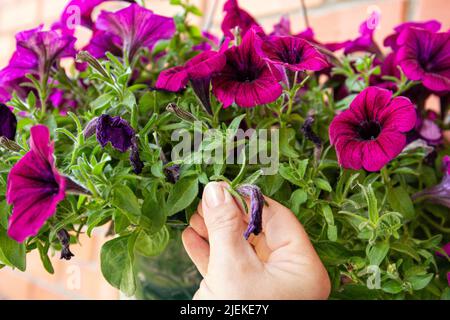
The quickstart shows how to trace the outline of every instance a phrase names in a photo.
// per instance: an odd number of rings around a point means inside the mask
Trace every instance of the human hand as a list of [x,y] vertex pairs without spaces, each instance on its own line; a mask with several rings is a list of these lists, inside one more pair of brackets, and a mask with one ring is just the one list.
[[193,299],[237,299],[241,300],[256,299],[327,299],[330,292],[330,282],[327,272],[314,249],[304,229],[292,212],[277,202],[266,197],[267,206],[263,209],[263,232],[257,236],[251,235],[247,242],[243,235],[248,223],[248,217],[228,191],[225,183],[212,182],[207,185],[197,211],[190,220],[190,226],[184,231],[182,236],[185,249],[203,277],[202,282]]

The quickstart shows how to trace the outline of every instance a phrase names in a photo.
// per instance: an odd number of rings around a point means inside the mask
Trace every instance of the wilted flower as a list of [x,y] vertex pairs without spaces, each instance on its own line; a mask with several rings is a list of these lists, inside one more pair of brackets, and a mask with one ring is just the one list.
[[387,47],[391,47],[395,52],[398,48],[397,40],[401,33],[409,28],[419,28],[428,30],[432,32],[437,32],[441,29],[441,24],[435,20],[432,20],[424,22],[406,22],[401,24],[394,28],[395,33],[390,35],[384,39],[384,45]]
[[362,168],[368,171],[378,171],[401,152],[407,143],[405,133],[414,128],[417,116],[414,106],[409,99],[402,97],[393,98],[390,91],[376,87],[369,87],[361,92],[351,103],[349,108],[334,118],[329,130],[331,144],[335,146],[340,165],[346,168],[358,170]]
[[442,205],[450,208],[450,156],[445,156],[443,159],[444,176],[440,184],[437,185],[419,192],[413,195],[412,198],[414,200],[427,200],[433,203]]
[[282,94],[282,87],[280,83],[282,76],[281,72],[274,66],[267,63],[257,52],[257,35],[255,30],[251,30],[245,36],[241,44],[230,48],[225,52],[226,58],[226,65],[219,74],[212,79],[213,91],[218,100],[223,103],[224,109],[235,103],[241,107],[252,107],[273,102]]
[[280,37],[272,36],[264,39],[261,43],[262,54],[265,60],[276,65],[281,65],[292,71],[318,71],[327,67],[328,63],[325,57],[312,45],[307,41],[298,37],[286,36]]
[[405,74],[410,80],[418,81],[422,81],[424,87],[432,91],[444,93],[450,91],[450,61],[449,57],[450,49],[450,32],[436,33],[423,29],[413,28],[409,28],[401,33],[398,39],[399,48],[397,54],[397,61]]
[[237,0],[229,0],[225,3],[224,8],[225,16],[221,26],[223,32],[225,36],[234,39],[234,36],[232,30],[237,27],[239,27],[242,37],[254,26],[258,26],[258,24],[254,18],[246,11],[240,8]]
[[264,206],[264,197],[259,187],[255,185],[245,184],[247,185],[242,185],[237,188],[237,192],[242,195],[250,198],[250,221],[247,229],[244,234],[244,235],[247,240],[252,232],[256,236],[262,232],[262,214]]
[[8,107],[0,102],[0,137],[5,137],[10,140],[14,140],[16,132],[17,125],[17,121],[16,117],[9,107]]
[[96,133],[97,140],[103,148],[109,143],[111,143],[112,147],[121,152],[124,153],[130,150],[130,161],[136,174],[142,173],[143,165],[139,155],[138,146],[135,132],[128,122],[119,116],[114,117],[104,114],[90,121],[85,128],[84,135],[87,138]]
[[13,205],[13,211],[9,222],[8,235],[12,238],[19,242],[23,242],[25,238],[37,234],[39,230],[48,218],[54,214],[56,210],[57,204],[65,198],[66,182],[65,178],[59,174],[54,162],[53,145],[50,141],[50,136],[48,128],[42,125],[38,125],[31,128],[30,151],[14,165],[8,176],[6,198],[7,202]]
[[437,118],[437,114],[432,111],[429,111],[424,119],[419,117],[416,126],[416,131],[419,137],[424,140],[429,144],[427,145],[436,146],[443,142],[443,133],[441,129],[436,122],[435,122]]
[[74,257],[74,255],[70,250],[70,236],[68,232],[64,229],[62,229],[57,232],[57,236],[62,246],[61,254],[60,259],[69,260],[73,257]]
[[151,50],[159,40],[171,38],[175,32],[175,24],[173,18],[165,17],[155,14],[151,11],[136,4],[131,4],[130,6],[116,12],[109,12],[103,11],[99,16],[96,22],[96,29],[110,33],[116,36],[120,37],[124,51],[131,60],[140,48],[148,48]]

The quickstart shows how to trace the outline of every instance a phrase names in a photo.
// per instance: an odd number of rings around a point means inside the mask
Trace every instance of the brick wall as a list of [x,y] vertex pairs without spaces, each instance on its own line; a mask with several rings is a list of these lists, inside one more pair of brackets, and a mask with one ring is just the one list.
[[[7,268],[0,270],[0,298],[13,299],[115,299],[119,297],[118,292],[110,287],[103,279],[100,272],[98,259],[100,247],[105,240],[100,231],[91,239],[81,237],[81,245],[72,247],[76,257],[70,261],[60,261],[56,255],[52,260],[55,268],[55,275],[48,275],[44,270],[37,254],[31,254],[27,260],[28,267],[26,273],[17,272]],[[444,29],[450,28],[450,0],[306,0],[310,23],[321,41],[340,41],[357,35],[359,25],[368,15],[368,9],[376,5],[382,14],[381,24],[376,36],[379,41],[389,34],[394,26],[406,20],[415,20],[436,19],[442,22]],[[0,68],[6,65],[15,46],[14,34],[21,30],[34,27],[42,23],[49,25],[58,18],[67,1],[63,0],[0,0]],[[299,0],[239,0],[240,4],[257,18],[269,31],[273,24],[277,22],[282,14],[289,14],[295,31],[301,31],[305,27]],[[149,0],[147,6],[159,14],[172,15],[175,11],[169,4],[169,0]],[[214,17],[212,30],[219,32],[222,16],[221,9],[225,0],[219,0],[218,9]],[[213,0],[190,0],[206,12],[210,10]],[[205,19],[200,19],[199,23],[203,25]],[[108,6],[117,6],[117,3],[112,3]]]

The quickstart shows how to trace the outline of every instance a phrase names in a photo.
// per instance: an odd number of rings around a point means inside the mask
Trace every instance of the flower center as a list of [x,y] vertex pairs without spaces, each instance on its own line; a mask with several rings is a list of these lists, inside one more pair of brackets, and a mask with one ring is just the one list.
[[358,126],[357,131],[359,135],[362,140],[373,140],[377,138],[381,132],[381,126],[378,122],[374,121],[364,121]]

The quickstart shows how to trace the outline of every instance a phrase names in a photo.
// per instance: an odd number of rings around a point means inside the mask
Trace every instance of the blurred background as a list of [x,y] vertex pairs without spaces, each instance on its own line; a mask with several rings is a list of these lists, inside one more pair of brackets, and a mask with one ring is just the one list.
[[[104,280],[100,272],[99,259],[101,245],[107,240],[104,236],[107,230],[96,230],[92,239],[81,236],[79,245],[70,247],[76,256],[70,261],[59,260],[58,253],[53,258],[54,274],[50,275],[45,271],[36,251],[27,257],[27,272],[23,273],[6,268],[0,270],[0,299],[119,299],[123,297]],[[323,42],[333,42],[346,40],[357,36],[359,26],[374,9],[381,13],[381,21],[375,36],[379,43],[391,32],[394,27],[403,21],[437,19],[443,24],[443,29],[450,29],[450,0],[306,0],[309,22],[319,40]],[[178,244],[173,242],[167,251],[175,254],[152,261],[142,261],[142,284],[140,297],[151,298],[188,298],[195,288],[190,284],[198,277]],[[58,19],[68,0],[0,0],[0,68],[5,66],[15,48],[14,34],[19,31],[35,27],[42,23],[49,26]],[[289,15],[295,33],[306,29],[300,0],[239,0],[239,4],[248,11],[269,31],[282,15]],[[190,0],[206,14],[201,18],[193,18],[192,22],[203,26],[210,25],[213,32],[220,36],[220,24],[222,20],[222,8],[225,0]],[[178,10],[169,5],[169,0],[148,0],[146,6],[158,14],[170,16]],[[103,9],[121,8],[122,4],[112,1],[100,6],[94,15]],[[175,274],[185,273],[187,278],[175,281],[166,274],[157,274],[162,270]],[[81,32],[77,46],[82,47],[88,40],[90,36],[88,32]],[[207,18],[214,8],[217,1],[216,10],[210,22]],[[165,289],[171,292],[161,292],[158,285]]]

